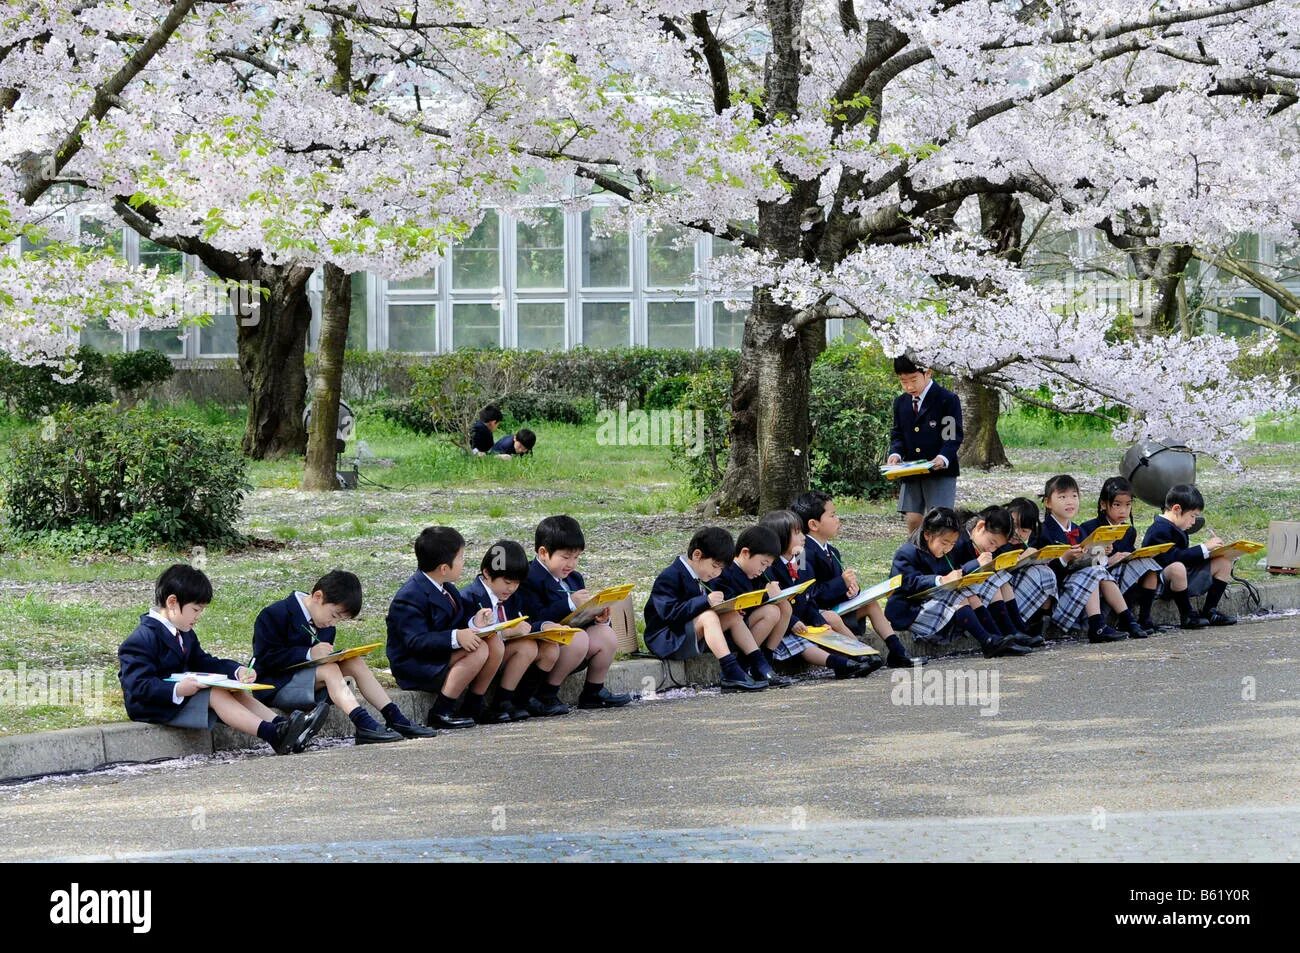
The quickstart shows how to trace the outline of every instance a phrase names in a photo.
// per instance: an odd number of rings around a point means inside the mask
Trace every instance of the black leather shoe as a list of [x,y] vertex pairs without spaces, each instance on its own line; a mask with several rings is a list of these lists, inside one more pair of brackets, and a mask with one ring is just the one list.
[[306,722],[306,717],[302,711],[295,710],[278,727],[272,747],[277,755],[291,754],[295,742],[302,735]]
[[509,723],[511,719],[508,713],[495,706],[485,706],[479,713],[474,716],[475,722],[481,725]]
[[550,717],[566,715],[573,710],[556,697],[549,700],[544,700],[535,696],[529,698],[526,703],[528,713],[534,717]]
[[403,740],[403,736],[393,729],[381,727],[375,729],[356,727],[355,732],[355,744],[359,745],[368,744],[398,742]]
[[1230,616],[1216,609],[1211,611],[1204,618],[1210,626],[1229,626],[1237,624],[1238,619],[1234,616]]
[[1127,634],[1130,639],[1146,639],[1148,636],[1147,630],[1137,623],[1135,623],[1126,629]]
[[1125,640],[1128,636],[1123,632],[1121,632],[1108,625],[1104,625],[1095,633],[1089,633],[1088,642],[1093,644],[1115,642]]
[[884,664],[884,660],[880,655],[876,654],[875,655],[861,656],[854,658],[858,664],[858,668],[853,677],[864,677],[880,669]]
[[327,699],[316,704],[306,717],[304,729],[292,746],[293,753],[301,753],[310,741],[319,731],[323,727],[331,702]]
[[886,659],[886,666],[890,668],[907,668],[924,666],[929,660],[927,657],[903,655],[891,652]]
[[629,693],[611,693],[607,687],[603,686],[595,696],[581,696],[578,703],[578,707],[585,710],[615,708],[623,707],[635,700],[637,696]]
[[1181,621],[1179,627],[1185,630],[1194,630],[1209,627],[1210,623],[1204,618],[1194,613],[1187,618]]
[[1012,635],[1012,640],[1015,644],[1029,648],[1035,648],[1043,646],[1046,640],[1040,635],[1036,635],[1027,633],[1017,633]]
[[1027,647],[1016,644],[1010,636],[1004,636],[999,639],[993,639],[982,647],[982,652],[985,658],[1008,656],[1018,656],[1030,654],[1031,650]]
[[399,734],[403,739],[411,739],[436,737],[438,733],[437,729],[411,724],[405,724],[405,725],[393,723],[388,725],[388,729]]
[[453,730],[475,727],[474,719],[455,715],[447,716],[436,714],[431,711],[427,720],[427,726],[442,730]]
[[747,675],[743,681],[723,678],[720,683],[722,693],[763,691],[769,687],[769,683],[765,680],[755,680]]
[[498,711],[507,715],[510,721],[518,721],[525,720],[531,717],[529,711],[524,708],[519,706],[512,702],[500,702],[496,707]]
[[754,675],[755,678],[767,681],[770,687],[777,688],[782,688],[791,687],[794,683],[794,679],[787,676],[780,675],[774,671],[768,675]]

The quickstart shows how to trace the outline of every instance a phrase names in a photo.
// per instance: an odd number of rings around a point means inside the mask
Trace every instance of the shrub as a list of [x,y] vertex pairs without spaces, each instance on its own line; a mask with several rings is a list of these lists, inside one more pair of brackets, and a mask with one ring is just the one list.
[[101,406],[89,410],[61,410],[41,429],[15,438],[4,477],[11,526],[19,537],[45,541],[60,548],[118,550],[160,545],[180,548],[194,544],[232,544],[242,539],[234,527],[244,495],[249,488],[245,462],[234,440],[205,428],[146,410]]
[[132,393],[155,384],[169,380],[174,375],[174,366],[170,358],[162,352],[152,349],[142,349],[109,356],[108,360],[111,382],[118,391]]
[[519,392],[500,399],[499,405],[504,415],[516,423],[523,424],[541,421],[571,424],[588,423],[595,419],[596,409],[594,400],[589,397],[574,398],[569,396],[546,394],[534,392]]
[[436,432],[433,422],[428,412],[411,399],[387,399],[374,402],[369,408],[384,418],[415,433],[431,437]]
[[814,363],[811,373],[810,411],[811,427],[811,483],[813,487],[836,496],[855,496],[876,499],[891,494],[892,486],[881,476],[878,468],[887,456],[892,418],[892,402],[898,391],[897,379],[879,347],[845,343],[828,348]]
[[643,406],[645,410],[664,409],[676,407],[690,385],[691,379],[690,375],[678,374],[663,379],[652,386],[647,392]]
[[729,428],[733,371],[712,367],[691,376],[676,406],[684,415],[700,411],[703,415],[702,450],[696,454],[694,445],[687,446],[680,442],[670,445],[673,464],[685,473],[687,483],[693,491],[705,496],[721,483],[729,451]]
[[25,366],[0,353],[0,397],[9,410],[28,420],[35,420],[64,406],[80,408],[112,400],[109,365],[104,355],[90,347],[80,347],[74,356],[81,369],[76,381],[63,383],[56,379],[56,370],[45,365]]

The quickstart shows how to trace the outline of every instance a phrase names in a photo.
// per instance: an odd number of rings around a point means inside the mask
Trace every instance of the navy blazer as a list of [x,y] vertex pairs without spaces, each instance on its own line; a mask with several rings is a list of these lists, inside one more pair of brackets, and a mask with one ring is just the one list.
[[710,608],[707,590],[712,588],[692,575],[680,558],[675,558],[672,563],[657,575],[649,597],[644,607],[645,632],[646,644],[650,646],[656,634],[669,631],[694,633],[689,627],[695,618]]
[[[483,608],[492,609],[494,604],[481,575],[468,586],[458,593],[466,606],[467,615],[471,617]],[[526,614],[522,609],[521,586],[511,596],[502,602],[506,613],[506,621]],[[494,618],[493,623],[499,621]]]
[[766,587],[769,581],[763,574],[755,577],[749,577],[735,561],[731,560],[727,562],[721,574],[709,584],[711,588],[723,592],[724,596],[728,599]]
[[947,560],[961,568],[964,574],[982,571],[986,567],[981,567],[979,561],[979,553],[966,530],[962,529],[959,533],[959,538],[953,548],[947,555]]
[[[1133,552],[1136,547],[1136,531],[1134,526],[1130,525],[1122,538],[1112,544],[1111,554]],[[1080,525],[1083,540],[1085,539],[1099,527],[1103,525],[1111,525],[1104,517],[1099,516]]]
[[585,584],[582,575],[575,570],[561,582],[555,578],[535,556],[530,562],[528,574],[518,591],[522,613],[527,615],[533,632],[539,631],[543,622],[558,623],[574,610],[570,607],[570,593],[585,589]]
[[1190,569],[1195,568],[1209,561],[1204,548],[1199,544],[1194,546],[1190,544],[1188,534],[1159,514],[1144,535],[1143,546],[1156,545],[1170,542],[1174,543],[1174,548],[1154,558],[1161,567],[1166,567],[1174,562],[1180,562]]
[[[1079,524],[1072,524],[1072,528],[1067,533],[1050,513],[1046,513],[1041,524],[1039,534],[1039,546],[1064,544],[1075,545],[1083,541],[1086,535]],[[1059,558],[1051,561],[1049,566],[1057,577],[1059,584],[1070,571],[1073,564],[1066,566]]]
[[[964,436],[961,405],[958,396],[935,383],[931,383],[929,390],[925,396],[918,415],[912,414],[912,396],[903,392],[893,402],[893,423],[890,435],[890,454],[897,454],[905,461],[921,459],[929,460],[941,455],[947,459],[948,467],[943,470],[906,479],[921,479],[928,475],[957,477],[960,471],[958,457],[959,448]],[[950,418],[953,423],[952,439],[945,439],[946,423]]]
[[490,452],[494,454],[498,454],[517,455],[514,445],[515,434],[509,433],[497,440],[492,446]]
[[[794,598],[792,610],[791,625],[800,620],[807,626],[818,626],[826,624],[821,615],[818,607],[809,596],[810,588]],[[776,581],[782,590],[797,584],[789,573],[786,561],[782,558],[778,558],[765,573],[766,581]],[[799,579],[804,582],[806,577]]]
[[805,566],[815,577],[817,581],[805,592],[819,608],[831,609],[847,599],[848,586],[842,577],[844,570],[838,549],[828,542],[824,547],[809,535],[804,546]]
[[908,629],[915,620],[922,606],[922,602],[914,601],[908,597],[932,588],[936,585],[936,577],[947,575],[955,567],[949,557],[942,559],[936,558],[927,550],[909,542],[903,544],[896,552],[891,563],[890,576],[902,575],[900,587],[891,594],[886,602],[885,616],[895,629]]
[[470,431],[470,443],[471,449],[486,454],[492,450],[495,440],[493,432],[489,426],[482,421],[475,421]]
[[253,650],[259,682],[275,685],[277,691],[287,685],[297,671],[286,671],[290,666],[307,660],[310,648],[318,642],[335,643],[336,627],[316,628],[305,615],[295,594],[291,593],[288,597],[263,608],[254,621]]
[[125,709],[132,720],[166,724],[181,708],[171,700],[177,683],[165,681],[165,677],[183,672],[219,673],[232,678],[242,663],[214,657],[203,650],[194,631],[182,633],[185,648],[183,654],[177,640],[162,622],[145,614],[137,627],[118,648],[119,673]]
[[454,630],[466,627],[470,613],[453,584],[443,583],[443,593],[439,593],[433,583],[421,572],[416,572],[399,590],[392,600],[386,616],[387,636],[386,651],[392,673],[399,687],[404,689],[435,691],[453,653],[452,638]]

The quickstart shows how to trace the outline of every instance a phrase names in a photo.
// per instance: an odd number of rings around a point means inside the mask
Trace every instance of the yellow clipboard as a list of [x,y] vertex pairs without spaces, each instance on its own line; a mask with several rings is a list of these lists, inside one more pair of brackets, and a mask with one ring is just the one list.
[[892,577],[867,589],[861,590],[858,595],[846,600],[833,608],[834,613],[841,615],[852,612],[862,607],[885,598],[901,587],[902,579],[901,574]]
[[766,597],[766,590],[761,589],[741,594],[710,607],[715,612],[720,613],[734,611],[740,611],[758,606],[763,603]]
[[1127,562],[1135,559],[1144,558],[1151,558],[1169,551],[1175,546],[1171,541],[1166,543],[1158,544],[1149,546],[1139,547],[1127,555],[1120,563]]
[[991,579],[995,573],[991,571],[981,571],[967,574],[956,580],[936,586],[911,596],[910,600],[917,601],[933,597],[938,592],[964,589]]
[[1121,525],[1105,525],[1099,526],[1085,539],[1078,544],[1085,549],[1089,549],[1095,546],[1102,547],[1120,540],[1127,534],[1130,528],[1127,524]]
[[853,657],[861,657],[879,654],[875,649],[832,629],[828,626],[806,626],[803,632],[796,635],[830,651]]
[[528,619],[528,616],[521,616],[514,619],[498,622],[482,628],[473,629],[478,635],[490,635],[511,628]]
[[1038,551],[1034,550],[1022,548],[1017,550],[1007,552],[995,557],[992,566],[995,571],[1003,571],[1015,568],[1022,558],[1027,556],[1031,557]]
[[370,644],[339,650],[321,658],[297,663],[287,667],[285,671],[314,667],[331,662],[339,662],[367,655],[385,644],[380,642]]
[[885,479],[891,481],[928,473],[933,469],[933,461],[917,461],[905,462],[894,465],[880,465],[880,471]]
[[560,620],[561,624],[568,626],[573,625],[584,627],[589,624],[602,611],[602,607],[616,603],[627,597],[634,589],[634,584],[627,584],[603,589],[598,592],[587,601]]
[[1263,544],[1247,540],[1238,540],[1210,551],[1210,557],[1215,558],[1221,556],[1239,556],[1251,555],[1261,552],[1267,547]]
[[242,682],[217,673],[207,673],[185,672],[168,676],[163,680],[177,684],[187,678],[192,678],[205,688],[221,688],[229,690],[251,691],[274,690],[274,685],[252,682]]

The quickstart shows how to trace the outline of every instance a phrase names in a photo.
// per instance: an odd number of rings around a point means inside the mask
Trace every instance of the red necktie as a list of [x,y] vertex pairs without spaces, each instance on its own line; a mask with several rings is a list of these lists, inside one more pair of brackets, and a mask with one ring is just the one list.
[[496,606],[497,618],[497,622],[507,622],[503,604],[498,602]]
[[799,573],[796,560],[791,560],[788,564],[788,568],[792,581],[797,581]]

